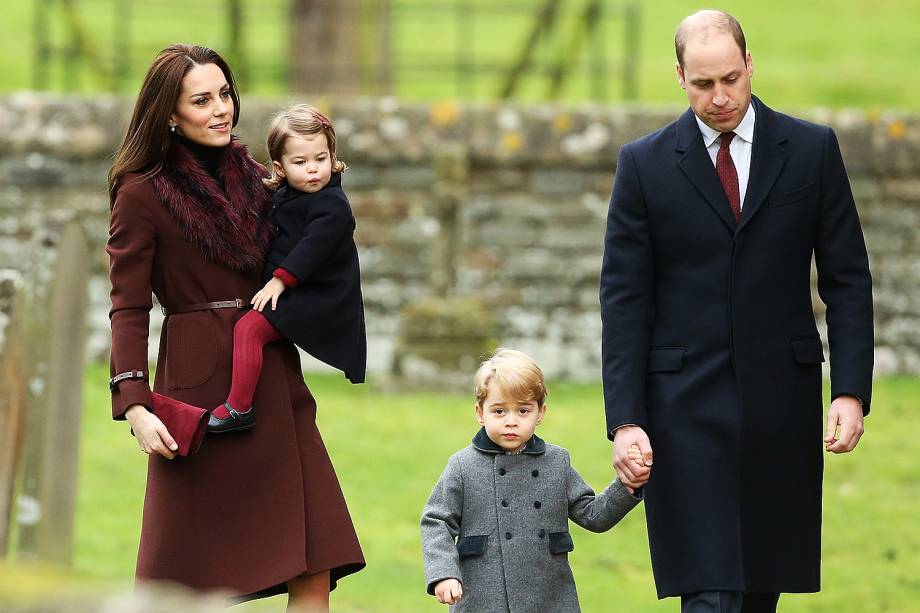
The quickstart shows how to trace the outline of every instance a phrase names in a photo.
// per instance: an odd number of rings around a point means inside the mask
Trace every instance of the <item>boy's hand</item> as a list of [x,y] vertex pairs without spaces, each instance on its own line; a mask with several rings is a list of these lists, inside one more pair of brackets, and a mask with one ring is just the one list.
[[634,444],[628,448],[628,455],[629,459],[633,461],[636,465],[640,467],[644,466],[644,462],[641,451],[638,445]]
[[455,605],[463,596],[461,582],[456,579],[451,578],[440,581],[435,587],[435,594],[441,604]]
[[[628,457],[638,468],[644,467],[644,462],[640,448],[635,444],[634,444],[628,448]],[[626,486],[626,488],[630,494],[635,494],[636,489],[632,487]]]
[[[642,428],[638,426],[626,425],[617,429],[614,435],[613,464],[619,478],[624,485],[634,490],[644,485],[649,480],[652,464],[652,451],[649,438]],[[629,454],[629,449],[635,446],[639,447],[642,463],[634,462]]]
[[283,282],[278,277],[273,277],[262,289],[257,292],[251,301],[255,309],[261,312],[270,300],[272,306],[272,310],[276,309],[278,298],[286,288]]

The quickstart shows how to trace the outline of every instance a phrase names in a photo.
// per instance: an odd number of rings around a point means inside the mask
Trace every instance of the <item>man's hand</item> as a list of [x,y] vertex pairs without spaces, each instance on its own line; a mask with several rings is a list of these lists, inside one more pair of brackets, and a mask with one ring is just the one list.
[[285,291],[286,287],[281,279],[276,277],[272,277],[261,290],[257,292],[251,301],[255,309],[261,312],[266,305],[271,301],[272,310],[275,310],[279,296]]
[[[613,465],[621,482],[628,487],[634,489],[644,486],[649,479],[652,463],[652,450],[648,436],[640,426],[624,426],[616,430],[614,437],[613,458]],[[633,446],[637,446],[641,454],[641,464],[630,458],[629,449]]]
[[833,400],[828,411],[826,435],[824,440],[826,444],[826,451],[834,453],[846,453],[853,450],[864,432],[864,422],[863,409],[860,401],[852,396],[842,395]]
[[461,582],[456,579],[445,579],[436,584],[434,592],[440,603],[451,605],[456,604],[461,599],[463,594]]

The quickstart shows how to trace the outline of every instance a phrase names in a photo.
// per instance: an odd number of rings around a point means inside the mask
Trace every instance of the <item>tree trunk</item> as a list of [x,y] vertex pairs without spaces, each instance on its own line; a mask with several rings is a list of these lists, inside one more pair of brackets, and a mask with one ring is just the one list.
[[332,95],[370,93],[390,93],[381,89],[389,89],[389,0],[293,0],[291,6],[290,85],[294,92]]

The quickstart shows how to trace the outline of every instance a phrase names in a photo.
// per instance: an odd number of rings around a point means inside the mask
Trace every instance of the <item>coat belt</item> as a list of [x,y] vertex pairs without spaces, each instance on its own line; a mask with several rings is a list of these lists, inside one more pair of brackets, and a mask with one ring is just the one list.
[[206,310],[230,308],[242,309],[249,308],[249,303],[240,297],[232,300],[209,302],[196,304],[174,308],[161,307],[164,316]]

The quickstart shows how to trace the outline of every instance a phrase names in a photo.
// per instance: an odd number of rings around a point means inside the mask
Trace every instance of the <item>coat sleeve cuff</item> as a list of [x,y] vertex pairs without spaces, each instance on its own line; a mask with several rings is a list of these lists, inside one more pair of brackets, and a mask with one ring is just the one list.
[[849,396],[855,398],[860,404],[862,408],[864,417],[869,413],[870,407],[868,402],[864,398],[857,394],[844,391],[842,392],[837,392],[832,394],[832,401],[839,397],[844,396]]
[[427,588],[426,592],[430,595],[434,595],[437,584],[444,580],[451,579],[455,579],[462,584],[462,580],[458,573],[456,573],[456,576],[449,574],[432,579],[428,580]]
[[610,441],[614,441],[615,435],[617,430],[624,427],[631,426],[639,427],[645,430],[645,426],[638,423],[632,422],[620,424],[612,428],[608,431],[607,436]]
[[290,288],[296,287],[299,283],[299,279],[294,274],[282,267],[278,267],[273,271],[272,275],[282,281],[284,285]]
[[635,489],[634,493],[630,493],[626,486],[617,477],[610,487],[610,492],[613,498],[619,502],[628,505],[637,503],[640,501],[644,500],[644,486]]
[[124,420],[127,409],[136,404],[144,405],[149,411],[152,407],[152,401],[151,392],[147,381],[140,379],[131,379],[120,382],[117,389],[112,395],[112,405],[113,419],[118,420]]

